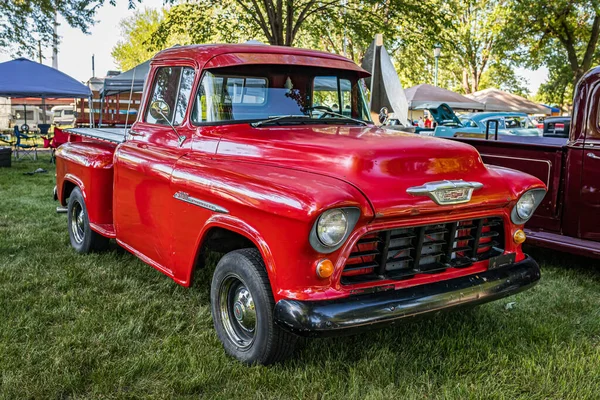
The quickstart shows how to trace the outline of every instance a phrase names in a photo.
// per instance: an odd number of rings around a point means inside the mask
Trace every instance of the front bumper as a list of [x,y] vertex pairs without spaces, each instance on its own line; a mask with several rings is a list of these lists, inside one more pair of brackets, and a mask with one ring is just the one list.
[[284,328],[300,336],[331,336],[349,334],[394,323],[400,319],[462,306],[479,304],[502,298],[534,286],[540,278],[540,269],[536,262],[527,255],[523,261],[507,266],[477,274],[404,289],[352,296],[342,299],[315,301],[281,300],[276,304],[274,316],[277,323]]

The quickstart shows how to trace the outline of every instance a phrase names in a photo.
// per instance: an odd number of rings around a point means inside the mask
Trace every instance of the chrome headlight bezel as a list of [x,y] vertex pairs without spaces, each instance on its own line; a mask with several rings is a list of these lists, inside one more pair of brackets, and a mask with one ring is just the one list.
[[[309,242],[311,245],[317,252],[326,254],[334,252],[344,244],[354,228],[360,216],[360,210],[355,207],[344,207],[340,208],[333,208],[322,212],[316,220],[311,229],[309,237]],[[344,212],[346,229],[341,239],[336,243],[329,245],[325,243],[319,235],[319,222],[330,213],[339,212]]]
[[[511,219],[514,224],[521,225],[525,224],[533,215],[545,196],[547,190],[540,188],[529,190],[522,194],[516,203],[511,211]],[[528,199],[533,199],[533,206],[529,215],[524,216],[520,213],[519,209],[519,205],[523,202],[528,201]]]

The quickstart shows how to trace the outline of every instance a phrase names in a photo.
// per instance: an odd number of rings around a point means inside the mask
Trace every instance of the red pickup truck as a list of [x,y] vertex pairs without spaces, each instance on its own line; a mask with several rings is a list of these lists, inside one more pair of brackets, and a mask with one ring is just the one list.
[[337,335],[395,322],[404,318],[463,305],[473,305],[497,299],[533,286],[541,276],[536,262],[522,252],[523,227],[547,191],[542,181],[524,173],[484,165],[477,151],[466,144],[379,129],[371,123],[361,81],[368,73],[344,57],[315,51],[258,45],[212,45],[171,48],[154,57],[138,118],[130,129],[71,128],[70,141],[57,149],[57,197],[68,210],[68,229],[72,246],[80,253],[105,249],[110,238],[148,264],[187,287],[210,253],[222,253],[211,282],[211,308],[216,331],[227,353],[244,362],[269,364],[290,355],[298,336]]
[[456,139],[477,147],[485,163],[523,171],[537,177],[545,183],[548,189],[548,194],[526,226],[528,243],[538,246],[590,257],[600,258],[600,67],[596,67],[588,72],[578,83],[574,97],[572,119],[568,138],[552,137],[538,137],[490,136],[488,140],[460,137]]

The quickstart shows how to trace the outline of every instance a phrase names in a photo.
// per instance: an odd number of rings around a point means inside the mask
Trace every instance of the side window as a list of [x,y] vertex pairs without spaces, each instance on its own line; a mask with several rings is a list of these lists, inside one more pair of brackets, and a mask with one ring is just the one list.
[[351,82],[346,79],[340,79],[339,82],[341,94],[340,114],[341,113],[346,116],[351,117],[352,111],[352,105],[351,101],[352,97],[352,91]]
[[179,88],[179,92],[177,100],[177,104],[175,108],[175,115],[173,125],[180,125],[184,120],[185,113],[187,109],[194,81],[195,73],[194,69],[185,67],[187,68],[183,68]]
[[[149,123],[167,125],[171,122],[174,126],[182,123],[189,100],[195,73],[192,68],[184,67],[162,67],[157,70],[156,76],[146,109],[145,121]],[[164,116],[151,115],[150,108],[152,103],[159,100],[163,101],[168,106],[163,112]]]

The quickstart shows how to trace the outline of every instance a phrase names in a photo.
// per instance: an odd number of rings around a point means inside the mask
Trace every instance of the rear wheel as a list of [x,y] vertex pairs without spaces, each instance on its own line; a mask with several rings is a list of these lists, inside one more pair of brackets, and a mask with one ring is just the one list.
[[109,243],[109,239],[91,230],[87,211],[81,190],[76,186],[70,194],[68,202],[68,224],[70,241],[73,248],[80,253],[88,253],[94,251],[98,251],[107,250]]
[[283,330],[274,323],[273,316],[274,302],[264,263],[257,249],[243,249],[230,252],[219,261],[212,280],[211,291],[211,309],[214,323],[217,334],[228,354],[247,364],[259,364],[268,365],[285,359],[292,353],[297,340],[296,336]]

